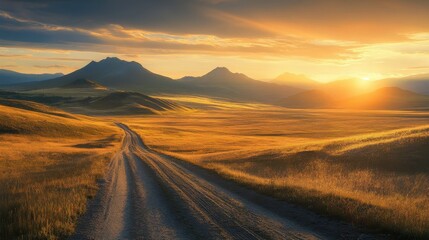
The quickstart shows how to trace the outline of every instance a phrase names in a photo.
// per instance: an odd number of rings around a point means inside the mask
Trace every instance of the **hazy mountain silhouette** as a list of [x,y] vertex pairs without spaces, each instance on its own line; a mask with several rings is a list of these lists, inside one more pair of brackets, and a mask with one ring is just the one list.
[[225,97],[259,101],[272,102],[276,101],[279,99],[301,91],[300,89],[292,87],[255,80],[241,73],[233,73],[228,69],[224,67],[217,67],[205,75],[198,77],[185,77],[178,80],[190,86],[196,87],[201,91],[207,94]]
[[17,84],[26,82],[39,81],[50,79],[62,76],[64,75],[62,73],[48,74],[26,74],[13,71],[9,70],[0,69],[0,85],[6,85]]
[[429,95],[429,74],[419,74],[421,75],[406,76],[408,77],[399,78],[395,78],[385,79],[378,81],[380,85],[387,86],[392,86],[402,88],[406,90],[413,91],[417,93]]
[[285,72],[274,79],[270,82],[278,84],[297,88],[310,90],[311,89],[315,89],[319,87],[322,83],[316,81],[311,79],[304,75]]
[[385,87],[376,90],[372,92],[351,98],[338,104],[337,107],[345,108],[364,109],[420,109],[418,108],[429,109],[429,96],[423,95],[396,87]]
[[62,86],[61,87],[61,88],[72,89],[80,89],[84,88],[89,89],[96,89],[105,90],[108,88],[93,81],[89,80],[85,78],[79,78],[81,79],[76,79],[75,81],[68,83]]
[[107,58],[98,62],[93,61],[84,67],[64,76],[44,81],[14,85],[9,88],[11,90],[33,90],[51,88],[58,88],[70,84],[77,79],[90,79],[97,83],[112,89],[131,91],[135,91],[147,94],[162,93],[204,95],[210,96],[244,100],[251,100],[268,102],[272,102],[289,95],[299,92],[301,90],[294,88],[255,80],[248,77],[243,74],[233,73],[225,68],[217,68],[205,75],[200,77],[186,77],[177,81],[161,75],[153,73],[146,69],[136,62],[129,62],[121,60],[117,58]]

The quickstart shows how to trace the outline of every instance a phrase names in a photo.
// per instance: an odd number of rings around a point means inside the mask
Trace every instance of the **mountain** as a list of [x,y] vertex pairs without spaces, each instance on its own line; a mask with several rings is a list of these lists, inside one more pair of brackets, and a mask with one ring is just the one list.
[[326,93],[326,92],[319,90],[309,90],[304,92],[296,94],[286,98],[284,98],[277,102],[276,104],[282,106],[292,108],[322,108],[331,106],[334,101],[334,99],[331,95]]
[[87,79],[111,89],[138,92],[146,94],[161,94],[202,95],[214,97],[220,97],[238,100],[246,100],[266,102],[274,102],[281,98],[297,93],[302,90],[296,88],[265,82],[255,80],[248,77],[243,74],[230,72],[227,68],[217,68],[203,76],[199,77],[186,77],[179,80],[175,80],[152,72],[146,69],[136,62],[129,62],[121,60],[117,58],[107,58],[98,62],[93,61],[82,68],[64,76],[48,80],[37,82],[25,83],[9,86],[6,90],[19,91],[23,90],[38,93],[42,92],[46,89],[57,89],[71,84],[78,79]]
[[64,75],[62,73],[48,74],[26,74],[8,70],[0,69],[0,85],[6,85],[17,84],[26,82],[39,81],[50,79],[62,76]]
[[406,76],[408,77],[398,78],[393,78],[381,80],[378,81],[380,85],[398,87],[406,90],[413,91],[417,93],[429,95],[429,74],[419,74],[421,75]]
[[269,102],[273,102],[286,96],[300,92],[301,90],[297,88],[271,83],[255,80],[241,73],[233,73],[228,69],[224,67],[219,67],[202,76],[198,77],[185,77],[178,80],[180,82],[198,89],[203,93],[210,95],[235,99],[241,99],[258,101]]
[[306,76],[301,74],[297,74],[289,73],[286,72],[271,81],[273,83],[304,89],[314,89],[320,86],[322,84],[318,82],[311,79]]
[[429,96],[425,95],[418,94],[414,92],[395,87],[384,87],[369,93],[354,97],[343,102],[336,106],[342,108],[363,109],[425,109],[429,109]]
[[92,115],[125,115],[148,114],[153,114],[165,111],[186,110],[188,108],[170,101],[154,98],[140,93],[132,92],[125,92],[120,91],[116,92],[113,92],[101,97],[89,97],[81,100],[75,101],[62,105],[63,108],[74,112],[91,114]]
[[72,89],[80,89],[84,88],[89,89],[93,89],[106,90],[107,88],[93,81],[89,80],[85,78],[79,78],[81,79],[76,79],[75,81],[68,83],[62,86],[61,87],[61,88]]
[[64,76],[48,80],[35,83],[29,83],[17,85],[12,89],[25,90],[30,90],[52,88],[57,88],[69,84],[78,79],[89,79],[107,87],[123,90],[139,91],[147,93],[172,92],[182,90],[181,84],[167,77],[153,73],[150,71],[144,68],[137,62],[128,62],[114,57],[110,57],[98,62],[93,61],[82,68]]

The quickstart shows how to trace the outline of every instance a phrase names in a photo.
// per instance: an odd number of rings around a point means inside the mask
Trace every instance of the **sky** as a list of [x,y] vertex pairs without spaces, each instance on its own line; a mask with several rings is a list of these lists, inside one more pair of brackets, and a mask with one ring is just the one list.
[[285,72],[301,74],[323,82],[346,78],[377,79],[429,73],[429,1],[425,0],[210,0],[124,0],[120,1],[104,0],[81,1],[77,0],[0,0],[0,68],[29,73],[71,72],[85,65],[92,60],[100,60],[109,56],[115,56],[125,60],[136,61],[151,71],[174,78],[186,76],[200,76],[218,66],[224,66],[235,72],[241,72],[260,80],[272,79]]

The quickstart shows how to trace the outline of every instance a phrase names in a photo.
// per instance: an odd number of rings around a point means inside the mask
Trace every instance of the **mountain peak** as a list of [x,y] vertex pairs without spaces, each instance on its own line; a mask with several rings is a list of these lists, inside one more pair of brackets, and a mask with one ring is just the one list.
[[103,71],[109,70],[112,71],[133,71],[137,72],[142,71],[147,72],[149,71],[142,66],[142,65],[137,62],[133,61],[126,61],[116,57],[108,57],[106,58],[101,60],[97,62],[93,61],[90,62],[85,68],[95,69],[99,69]]
[[99,63],[108,62],[127,62],[116,57],[107,57],[107,58],[100,60]]
[[217,79],[221,79],[234,77],[241,77],[245,75],[239,73],[235,73],[231,72],[228,68],[224,67],[216,67],[216,68],[204,75],[203,77],[213,78]]
[[211,71],[211,72],[215,72],[228,73],[232,73],[228,68],[224,67],[216,67],[216,68]]

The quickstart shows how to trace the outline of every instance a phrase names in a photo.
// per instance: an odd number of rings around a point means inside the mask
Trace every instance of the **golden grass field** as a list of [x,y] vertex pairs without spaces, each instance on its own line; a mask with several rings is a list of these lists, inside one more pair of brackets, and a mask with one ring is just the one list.
[[275,197],[303,205],[308,208],[362,225],[412,238],[429,238],[429,127],[428,123],[429,113],[404,111],[294,110],[252,103],[227,102],[220,99],[213,100],[200,97],[175,97],[163,96],[164,99],[174,100],[196,108],[188,111],[165,112],[160,115],[149,115],[95,118],[71,114],[40,104],[23,101],[2,100],[0,108],[0,219],[4,219],[0,225],[0,239],[53,239],[64,238],[73,233],[78,218],[85,210],[88,197],[93,197],[97,189],[97,179],[102,178],[106,164],[118,148],[122,133],[112,122],[123,122],[139,133],[148,146],[159,151],[212,170],[225,177]]
[[86,117],[68,114],[61,111],[43,105],[20,101],[19,104],[30,107],[33,111],[0,105],[0,220],[0,239],[53,239],[64,238],[73,233],[78,216],[85,211],[87,199],[95,194],[97,189],[96,180],[102,177],[108,160],[118,147],[122,133],[112,124]]
[[192,112],[116,119],[127,124],[141,135],[146,144],[156,150],[213,170],[226,177],[270,195],[306,206],[319,212],[342,218],[359,224],[413,238],[429,238],[429,127],[428,123],[429,113],[421,112],[322,110],[292,110],[276,108],[262,110],[255,107],[236,108],[225,110],[197,111]]

